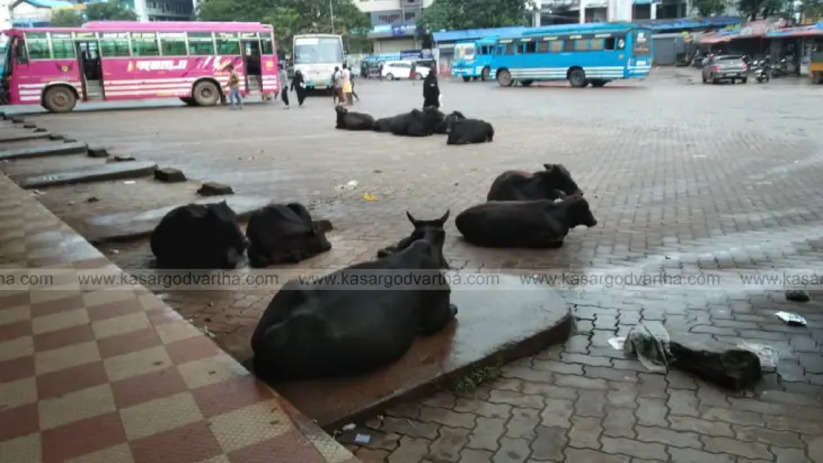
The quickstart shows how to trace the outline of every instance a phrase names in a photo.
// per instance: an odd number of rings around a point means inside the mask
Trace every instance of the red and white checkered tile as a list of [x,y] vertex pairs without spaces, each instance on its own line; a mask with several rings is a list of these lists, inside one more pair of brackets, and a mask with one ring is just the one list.
[[20,463],[83,462],[210,462],[355,462],[351,453],[311,423],[189,323],[145,289],[86,291],[77,289],[72,269],[115,267],[92,246],[4,176],[0,175],[0,269],[48,268],[65,270],[65,276],[47,287],[32,286],[25,290],[0,290],[0,462]]

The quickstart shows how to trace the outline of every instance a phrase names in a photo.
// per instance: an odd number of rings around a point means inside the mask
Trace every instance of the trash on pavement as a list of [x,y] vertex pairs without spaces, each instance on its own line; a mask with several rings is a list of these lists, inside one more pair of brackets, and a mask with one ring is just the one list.
[[369,443],[371,439],[371,436],[367,434],[356,434],[354,441],[357,444],[364,445]]
[[345,425],[342,428],[343,431],[350,431],[355,429],[356,427],[355,423],[349,423]]
[[345,184],[338,185],[336,188],[337,191],[350,191],[355,189],[359,186],[359,182],[355,180],[351,180]]
[[672,357],[669,346],[670,340],[668,332],[662,324],[658,322],[647,322],[634,326],[625,339],[624,350],[627,354],[636,355],[643,366],[649,370],[655,372],[667,372],[670,361]]
[[123,182],[124,184],[129,185],[134,184],[137,182],[133,180],[127,180]]
[[789,312],[780,311],[774,314],[789,326],[798,326],[803,327],[807,325],[805,318],[797,314]]
[[624,350],[625,343],[626,339],[626,337],[613,337],[608,340],[608,343],[616,350]]
[[798,302],[807,302],[811,299],[807,291],[801,290],[788,290],[784,293],[787,300]]
[[369,201],[377,201],[377,198],[373,195],[370,193],[364,193],[363,198],[364,200]]
[[776,349],[769,345],[752,343],[748,343],[742,340],[736,347],[754,353],[759,359],[762,370],[771,372],[776,370],[779,359],[779,353]]

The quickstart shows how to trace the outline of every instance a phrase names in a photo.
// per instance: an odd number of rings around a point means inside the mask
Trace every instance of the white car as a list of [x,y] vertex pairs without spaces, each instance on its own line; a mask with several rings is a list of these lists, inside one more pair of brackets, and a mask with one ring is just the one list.
[[[383,64],[381,75],[382,77],[388,80],[401,79],[408,79],[410,76],[413,61],[388,61]],[[423,78],[428,74],[430,70],[427,66],[415,65],[415,78],[419,80]]]

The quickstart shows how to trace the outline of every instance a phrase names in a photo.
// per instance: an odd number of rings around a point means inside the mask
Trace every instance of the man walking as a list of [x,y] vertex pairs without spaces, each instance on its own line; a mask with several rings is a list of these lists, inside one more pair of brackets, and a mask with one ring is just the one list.
[[233,64],[227,64],[226,69],[230,71],[229,82],[229,100],[232,109],[242,109],[242,103],[239,91],[239,82],[240,80],[239,75],[234,68]]

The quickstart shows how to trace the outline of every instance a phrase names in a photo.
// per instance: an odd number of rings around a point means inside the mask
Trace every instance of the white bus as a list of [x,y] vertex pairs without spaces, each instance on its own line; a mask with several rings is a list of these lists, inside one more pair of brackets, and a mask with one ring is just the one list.
[[345,58],[345,54],[341,35],[330,34],[305,34],[303,35],[295,35],[293,39],[293,55],[294,71],[301,71],[307,88],[312,89],[325,89],[331,87],[331,78],[336,66],[342,68]]

